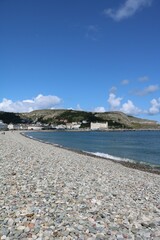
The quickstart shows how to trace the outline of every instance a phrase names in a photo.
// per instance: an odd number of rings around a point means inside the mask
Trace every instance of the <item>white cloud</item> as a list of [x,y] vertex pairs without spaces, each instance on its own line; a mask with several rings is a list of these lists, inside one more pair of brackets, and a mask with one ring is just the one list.
[[121,111],[129,115],[137,115],[142,113],[142,110],[135,106],[131,100],[129,100],[125,103],[122,106],[121,104],[122,98],[118,97],[115,97],[117,96],[113,93],[110,93],[109,95],[108,102],[110,105],[110,110],[114,111],[115,110]]
[[142,111],[134,105],[132,101],[130,100],[128,100],[128,102],[123,104],[121,109],[119,110],[129,115],[137,115],[141,113]]
[[138,79],[140,82],[145,82],[149,81],[149,77],[147,76],[143,76]]
[[77,105],[76,109],[80,111],[83,109],[81,107],[80,104],[77,104]]
[[116,99],[116,95],[114,93],[110,93],[109,96],[108,100],[107,100],[110,106],[110,109],[113,110],[118,110],[116,109],[120,106],[122,98],[118,97]]
[[151,85],[145,88],[141,91],[138,91],[137,90],[136,95],[140,96],[144,96],[159,90],[159,88],[160,90],[159,85]]
[[[115,111],[120,111],[128,115],[133,115],[131,116],[138,115],[144,115],[142,114],[153,115],[160,114],[160,97],[157,99],[152,99],[150,103],[151,104],[151,108],[150,106],[149,110],[141,109],[134,104],[131,100],[127,100],[126,102],[122,104],[122,98],[118,97],[113,93],[110,93],[109,96],[108,100],[107,100],[110,106],[110,109],[108,110]],[[148,91],[152,91],[152,88],[148,88],[147,87]],[[102,109],[103,111],[103,108]]]
[[87,27],[88,31],[97,32],[98,32],[98,26],[96,25],[90,25]]
[[96,107],[94,110],[94,112],[105,112],[106,111],[104,107]]
[[109,91],[109,92],[114,94],[115,92],[116,94],[117,88],[118,87],[112,86],[110,90]]
[[98,26],[96,25],[90,25],[86,27],[86,32],[87,30],[86,34],[86,38],[90,39],[94,41],[97,41],[98,37],[98,31],[99,33],[98,28]]
[[121,83],[123,85],[128,85],[129,84],[129,80],[122,80]]
[[148,112],[150,115],[154,115],[160,113],[160,98],[158,99],[152,99],[151,102],[151,107],[150,107]]
[[120,21],[124,19],[132,16],[139,10],[145,7],[151,6],[152,0],[126,0],[124,4],[120,8],[116,10],[110,9],[106,9],[104,10],[104,14],[110,17],[114,20],[116,21]]
[[50,95],[46,96],[39,94],[38,96],[32,99],[25,100],[13,102],[14,101],[4,98],[0,104],[0,109],[1,111],[12,112],[29,112],[33,110],[54,108],[57,104],[60,104],[61,100],[59,97]]

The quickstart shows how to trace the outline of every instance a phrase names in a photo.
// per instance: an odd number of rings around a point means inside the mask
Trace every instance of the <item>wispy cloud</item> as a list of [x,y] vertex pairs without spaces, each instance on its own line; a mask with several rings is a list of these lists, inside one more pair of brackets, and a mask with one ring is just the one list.
[[114,86],[113,85],[109,91],[110,93],[114,93],[115,94],[117,90],[117,87]]
[[104,12],[105,15],[110,17],[114,20],[116,21],[120,21],[124,19],[128,18],[134,15],[136,12],[145,7],[147,7],[151,6],[152,2],[152,0],[126,0],[124,4],[121,7],[116,10],[109,8],[111,9],[105,9]]
[[139,96],[144,96],[155,92],[159,90],[160,89],[159,85],[151,85],[147,87],[140,91],[136,91],[135,94]]
[[79,105],[81,104],[77,104],[76,109],[77,110],[82,110],[81,106]]
[[12,112],[29,112],[33,110],[42,109],[48,109],[55,108],[55,106],[61,103],[61,99],[59,97],[50,95],[46,96],[39,94],[38,96],[32,99],[25,100],[19,101],[15,101],[15,102],[9,99],[4,98],[0,104],[0,109],[1,111]]
[[98,37],[98,31],[99,33],[98,26],[99,25],[90,25],[86,27],[86,36],[85,34],[86,38],[93,40],[91,41],[97,41]]
[[122,80],[121,83],[123,85],[128,85],[129,84],[129,80],[125,79],[127,80]]
[[149,77],[147,76],[143,76],[138,79],[140,82],[145,82],[149,81]]

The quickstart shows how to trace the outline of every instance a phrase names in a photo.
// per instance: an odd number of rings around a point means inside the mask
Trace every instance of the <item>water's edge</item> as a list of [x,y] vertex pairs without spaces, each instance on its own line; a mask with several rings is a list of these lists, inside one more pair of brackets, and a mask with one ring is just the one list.
[[61,145],[49,142],[41,140],[37,138],[32,137],[26,134],[26,132],[21,132],[20,134],[32,140],[33,140],[44,143],[44,144],[48,144],[56,147],[65,149],[79,154],[90,156],[96,158],[108,160],[118,164],[120,164],[126,167],[138,170],[143,171],[160,175],[160,167],[158,166],[153,165],[142,162],[138,162],[131,160],[128,159],[128,161],[118,160],[118,158],[116,159],[110,158],[108,157],[110,156],[106,157],[102,154],[103,155],[96,153],[88,152],[80,150],[73,149],[71,148],[65,147]]

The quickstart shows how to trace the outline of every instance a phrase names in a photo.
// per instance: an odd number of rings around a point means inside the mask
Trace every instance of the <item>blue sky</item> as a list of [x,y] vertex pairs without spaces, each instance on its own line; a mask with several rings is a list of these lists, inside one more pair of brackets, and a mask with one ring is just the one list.
[[0,0],[0,111],[25,112],[37,109],[56,108],[74,109],[88,111],[110,111],[115,110],[122,111],[127,114],[160,121],[160,13],[160,0],[60,0]]

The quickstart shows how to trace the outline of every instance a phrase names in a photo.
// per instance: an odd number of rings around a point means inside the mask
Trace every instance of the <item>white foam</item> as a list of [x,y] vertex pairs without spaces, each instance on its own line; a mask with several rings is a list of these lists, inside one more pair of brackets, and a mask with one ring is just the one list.
[[136,161],[127,158],[123,158],[119,157],[104,153],[96,152],[87,152],[87,153],[97,156],[102,157],[108,159],[109,159],[117,161],[130,162],[134,163]]

